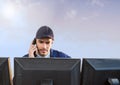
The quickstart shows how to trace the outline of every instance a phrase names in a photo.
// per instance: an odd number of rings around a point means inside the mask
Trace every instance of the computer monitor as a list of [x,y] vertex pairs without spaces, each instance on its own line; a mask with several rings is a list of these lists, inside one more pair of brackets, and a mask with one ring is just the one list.
[[17,85],[80,85],[80,59],[66,59],[50,58],[16,58],[18,57],[14,58],[14,84]]
[[120,59],[98,59],[92,58],[94,59],[90,58],[92,59],[88,58],[84,58],[83,61],[82,68],[82,72],[81,77],[82,75],[81,81],[81,85],[120,85],[120,80],[119,82],[120,78]]
[[2,57],[4,58],[0,58],[0,85],[11,85],[10,76],[9,65],[8,58]]

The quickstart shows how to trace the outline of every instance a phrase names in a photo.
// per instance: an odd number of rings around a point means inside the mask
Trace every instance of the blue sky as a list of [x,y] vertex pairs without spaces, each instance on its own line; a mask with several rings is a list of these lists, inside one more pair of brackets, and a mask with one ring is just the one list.
[[120,19],[120,9],[119,11],[120,5],[120,0],[0,0],[0,30],[1,34],[0,39],[1,39],[0,46],[0,56],[3,57],[10,57],[12,61],[14,57],[21,57],[27,53],[31,42],[34,37],[37,30],[40,26],[46,25],[50,26],[53,30],[55,35],[55,40],[52,48],[62,51],[68,54],[74,58],[94,57],[101,58],[119,58],[120,56],[119,50],[120,48],[120,23],[119,25]]
[[119,29],[120,25],[119,26],[120,16],[119,5],[120,1],[118,0],[115,1],[111,0],[57,0],[59,1],[54,0],[48,1],[50,0],[18,0],[20,1],[14,0],[1,0],[0,3],[0,25],[1,37],[2,41],[0,47],[1,49],[0,56],[10,56],[8,57],[22,56],[27,53],[29,46],[30,42],[31,42],[35,35],[36,30],[41,26],[43,25],[47,25],[51,27],[54,31],[55,35],[55,41],[53,47],[54,48],[63,51],[68,54],[74,57],[119,57],[120,55],[118,51],[120,47],[119,43],[120,41]]

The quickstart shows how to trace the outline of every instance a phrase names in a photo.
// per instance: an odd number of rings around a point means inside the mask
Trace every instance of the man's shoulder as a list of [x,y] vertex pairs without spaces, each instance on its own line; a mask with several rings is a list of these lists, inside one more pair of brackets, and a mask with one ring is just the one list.
[[[72,58],[70,56],[66,54],[61,51],[55,50],[56,49],[51,49],[50,52],[50,57],[54,57],[55,59],[55,57],[64,58]],[[22,57],[28,57],[29,55],[30,54],[26,54]]]
[[26,54],[22,57],[29,57],[29,54]]
[[65,58],[69,58],[71,57],[64,53],[64,52],[53,49],[51,49],[50,52],[50,56],[53,57],[61,57]]

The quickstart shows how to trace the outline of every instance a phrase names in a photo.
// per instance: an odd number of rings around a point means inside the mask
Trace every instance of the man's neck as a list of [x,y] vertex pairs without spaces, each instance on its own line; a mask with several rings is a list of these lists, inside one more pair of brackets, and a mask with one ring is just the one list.
[[48,52],[48,54],[46,56],[42,56],[38,54],[37,55],[38,58],[50,58],[50,52]]

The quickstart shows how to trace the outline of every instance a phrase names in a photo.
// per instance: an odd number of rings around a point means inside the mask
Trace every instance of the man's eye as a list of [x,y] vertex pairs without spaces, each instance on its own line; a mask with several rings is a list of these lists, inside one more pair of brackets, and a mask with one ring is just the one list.
[[46,42],[46,44],[49,44],[51,42]]
[[39,43],[43,43],[43,41],[39,41]]

